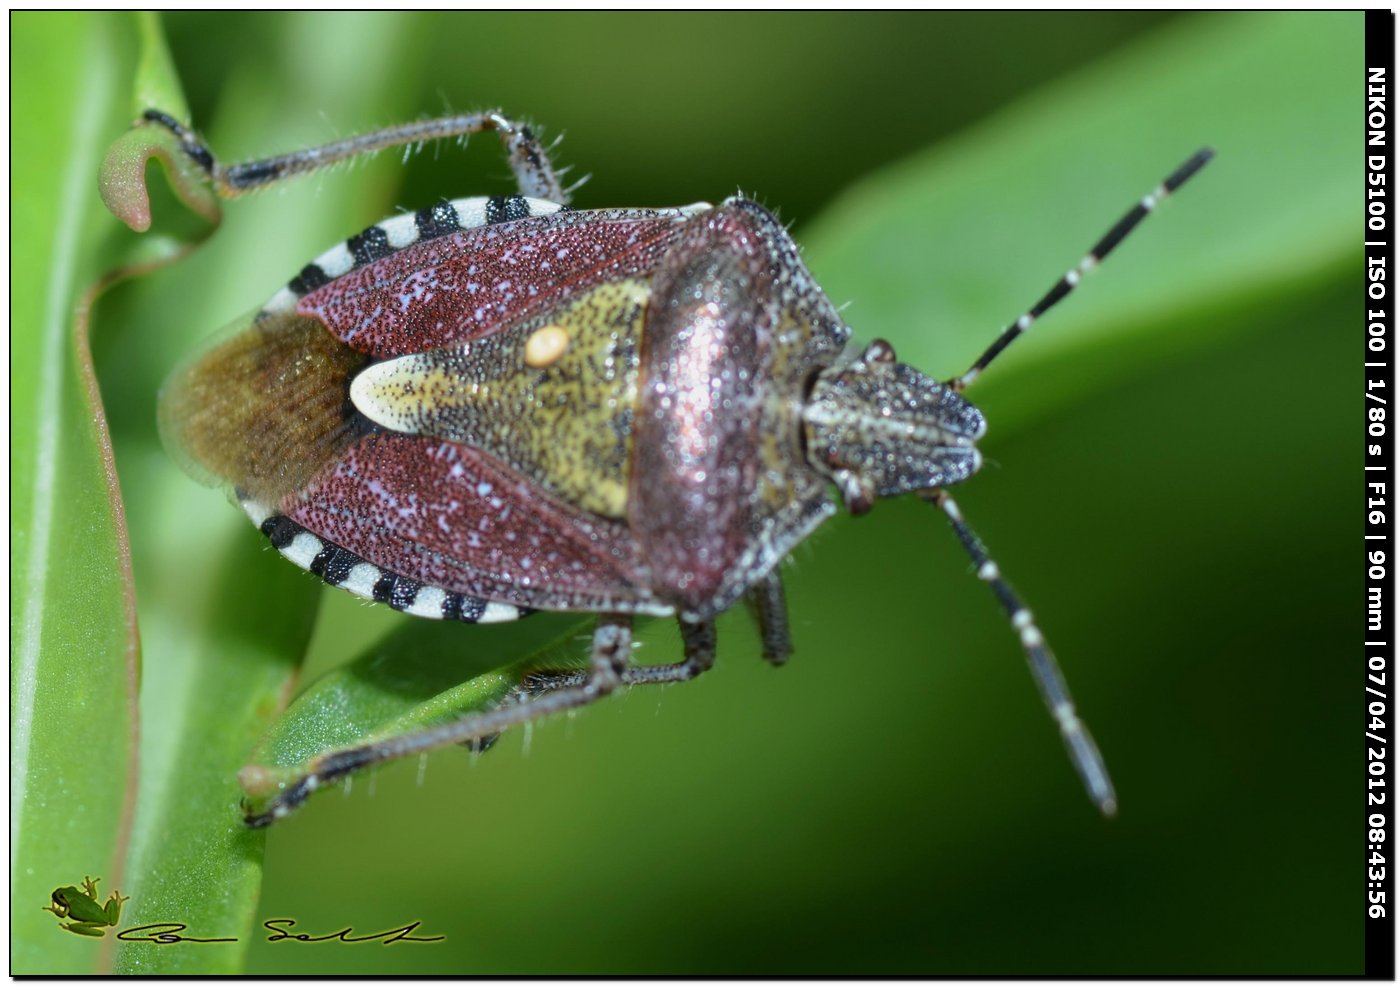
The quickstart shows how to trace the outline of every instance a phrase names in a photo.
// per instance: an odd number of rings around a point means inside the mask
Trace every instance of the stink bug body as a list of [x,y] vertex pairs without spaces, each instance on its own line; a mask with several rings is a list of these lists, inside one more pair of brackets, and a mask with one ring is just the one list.
[[[531,675],[511,702],[464,720],[322,756],[247,819],[256,826],[283,816],[317,787],[365,765],[451,743],[482,744],[505,728],[593,701],[621,685],[681,681],[707,670],[715,658],[715,616],[746,597],[757,611],[766,659],[780,664],[791,652],[779,565],[792,548],[838,510],[833,485],[849,513],[865,513],[877,497],[916,493],[939,507],[1010,617],[1089,794],[1106,814],[1117,805],[1108,775],[1035,624],[945,491],[978,470],[985,419],[960,393],[1003,348],[1077,284],[1158,202],[1203,166],[1211,152],[1200,151],[1130,212],[962,376],[941,383],[900,362],[887,342],[852,347],[850,330],[806,270],[788,233],[764,208],[742,197],[679,208],[573,211],[544,149],[528,129],[493,112],[395,127],[313,150],[225,168],[178,122],[152,110],[142,123],[167,128],[223,194],[232,194],[384,147],[494,129],[505,144],[521,195],[448,201],[375,224],[307,265],[239,330],[176,372],[161,397],[162,433],[196,474],[226,486],[280,553],[333,585],[417,616],[494,623],[542,609],[598,613],[588,670]],[[678,617],[685,659],[662,667],[631,664],[631,621],[636,614]]]

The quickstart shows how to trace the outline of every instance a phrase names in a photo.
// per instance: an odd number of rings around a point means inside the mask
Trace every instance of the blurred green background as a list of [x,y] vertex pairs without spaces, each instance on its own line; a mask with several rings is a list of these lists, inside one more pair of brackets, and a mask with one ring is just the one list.
[[[860,336],[882,335],[933,376],[954,376],[1139,196],[1199,145],[1214,144],[1221,157],[970,392],[989,417],[988,467],[957,493],[964,512],[1038,616],[1119,785],[1121,817],[1104,822],[1083,796],[1004,619],[939,516],[912,499],[828,523],[785,567],[796,654],[780,671],[764,665],[746,612],[724,617],[717,669],[685,687],[634,693],[504,739],[484,758],[448,750],[319,796],[269,833],[258,920],[293,916],[305,930],[378,930],[420,919],[436,945],[252,944],[249,973],[1352,974],[1361,972],[1362,875],[1355,493],[1358,229],[1362,15],[1167,15],[1158,13],[297,15],[184,13],[163,20],[195,124],[226,160],[274,153],[411,117],[497,105],[567,135],[555,157],[590,175],[576,206],[669,205],[750,192],[789,220],[813,270]],[[157,446],[154,396],[164,374],[208,332],[248,311],[319,250],[400,207],[508,188],[509,174],[490,138],[400,161],[393,155],[228,205],[224,228],[189,261],[114,291],[98,308],[97,356],[129,513],[146,659],[142,755],[156,766],[219,725],[217,704],[180,724],[161,723],[163,688],[216,672],[180,629],[214,583],[229,598],[285,569],[219,496],[184,479]],[[321,599],[303,682],[360,654],[406,619],[292,575],[284,614]],[[512,629],[424,626],[425,647],[488,651]],[[641,634],[649,661],[677,653],[675,629],[653,622]],[[147,842],[184,838],[151,824]]]

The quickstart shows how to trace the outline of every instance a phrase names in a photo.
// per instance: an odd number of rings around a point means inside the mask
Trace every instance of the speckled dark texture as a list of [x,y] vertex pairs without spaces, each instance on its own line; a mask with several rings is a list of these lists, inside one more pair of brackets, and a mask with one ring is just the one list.
[[422,352],[490,335],[559,306],[581,290],[622,276],[653,271],[682,226],[675,214],[654,210],[612,210],[601,212],[559,214],[466,229],[413,244],[370,266],[354,269],[299,299],[297,312],[321,320],[335,336],[356,349],[380,357]]
[[380,567],[455,592],[534,608],[581,609],[626,612],[658,605],[646,587],[646,568],[625,525],[592,515],[541,493],[539,489],[476,450],[451,442],[385,433],[367,436],[279,507],[289,518],[331,543],[345,545]]
[[804,461],[799,441],[802,388],[807,377],[840,352],[848,331],[790,251],[790,239],[770,215],[749,203],[739,201],[691,219],[654,279],[652,303],[643,337],[643,382],[636,425],[629,520],[652,567],[655,590],[690,615],[709,616],[729,605],[761,577],[819,521],[833,511],[824,480]]

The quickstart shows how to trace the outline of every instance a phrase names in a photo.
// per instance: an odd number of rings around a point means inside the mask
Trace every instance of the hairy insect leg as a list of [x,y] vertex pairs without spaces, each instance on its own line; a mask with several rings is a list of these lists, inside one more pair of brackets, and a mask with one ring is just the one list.
[[759,629],[765,660],[776,666],[784,664],[792,653],[792,649],[784,589],[780,575],[775,568],[749,591],[747,599],[754,613]]
[[259,809],[244,816],[249,827],[263,827],[293,811],[315,790],[367,766],[453,744],[467,744],[490,739],[507,729],[551,714],[588,705],[614,691],[620,685],[631,654],[632,625],[630,615],[601,615],[594,635],[589,669],[568,687],[548,691],[528,701],[504,704],[492,710],[434,727],[320,755],[311,761],[305,773],[272,796]]
[[499,111],[449,116],[388,127],[325,144],[281,155],[223,166],[197,135],[174,118],[156,109],[147,109],[141,119],[170,130],[180,142],[182,150],[208,174],[219,196],[229,197],[336,164],[341,161],[393,147],[415,145],[446,138],[464,137],[493,129],[500,136],[522,195],[546,199],[562,204],[568,203],[568,193],[561,182],[561,175],[550,162],[547,150],[528,125],[504,117]]
[[1204,148],[1198,151],[1122,217],[1092,248],[1077,265],[1064,274],[1040,300],[1007,328],[963,375],[947,382],[955,390],[964,390],[1004,350],[1043,315],[1071,292],[1085,275],[1100,264],[1150,212],[1208,163],[1215,153],[1211,148]]
[[[679,619],[684,651],[684,660],[673,664],[649,666],[630,666],[621,671],[621,684],[626,685],[665,684],[691,680],[713,667],[716,651],[716,636],[713,619],[694,624]],[[529,673],[506,701],[527,702],[544,692],[576,686],[586,673],[578,671],[542,669]]]
[[957,505],[945,491],[935,490],[923,495],[945,513],[961,543],[976,567],[977,577],[990,585],[1018,634],[1035,680],[1047,707],[1058,724],[1071,758],[1091,798],[1106,816],[1113,816],[1117,809],[1116,794],[1099,750],[1088,730],[1078,716],[1069,691],[1054,656],[1034,622],[1032,615],[1003,577],[981,541],[965,522]]
[[629,667],[622,675],[625,684],[660,684],[690,680],[710,669],[714,665],[716,650],[716,633],[713,619],[692,624],[681,618],[678,623],[682,637],[684,660],[670,665]]

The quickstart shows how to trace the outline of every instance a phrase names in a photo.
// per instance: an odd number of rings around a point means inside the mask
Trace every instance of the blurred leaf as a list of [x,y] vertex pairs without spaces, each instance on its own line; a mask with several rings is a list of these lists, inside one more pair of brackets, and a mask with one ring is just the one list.
[[189,109],[157,14],[146,12],[137,14],[140,50],[132,87],[131,111],[134,118],[151,108],[157,108],[178,120],[189,123]]
[[13,229],[23,231],[24,253],[40,258],[35,269],[14,277],[11,307],[12,504],[11,757],[11,894],[12,972],[18,974],[93,974],[110,961],[110,944],[60,932],[53,915],[40,911],[54,889],[92,874],[106,891],[131,889],[123,866],[135,792],[138,647],[126,535],[105,426],[91,381],[84,324],[75,329],[83,294],[109,262],[100,235],[107,218],[93,194],[93,177],[117,107],[111,102],[133,53],[128,33],[115,16],[18,13],[13,16],[15,78],[25,80],[26,95],[14,103],[14,132],[22,151],[13,158]]
[[[891,339],[902,359],[944,378],[959,374],[1123,214],[1200,146],[1214,146],[1217,157],[1140,226],[1079,290],[996,361],[971,392],[994,394],[994,436],[1151,366],[1166,356],[1223,342],[1207,310],[1276,291],[1279,280],[1302,286],[1333,271],[1354,243],[1353,121],[1345,110],[1355,98],[1354,66],[1362,57],[1361,19],[1352,14],[1242,15],[1194,17],[1033,96],[949,142],[862,179],[802,232],[809,264],[835,302],[854,301],[845,314],[858,333]],[[1237,79],[1271,79],[1268,100]],[[1091,353],[1100,366],[1084,368]]]
[[[286,654],[302,654],[311,615],[281,616],[240,633],[249,615],[232,607],[233,625],[218,625],[221,658],[202,684],[150,703],[168,667],[149,660],[138,682],[135,598],[121,504],[95,380],[87,391],[89,331],[104,327],[88,310],[99,283],[176,258],[184,249],[164,236],[140,243],[120,234],[93,191],[101,149],[128,124],[129,110],[116,102],[140,56],[148,66],[169,63],[152,17],[35,14],[16,18],[18,71],[32,83],[17,107],[16,132],[45,153],[22,156],[16,178],[29,192],[17,206],[17,217],[50,259],[48,282],[16,278],[15,323],[40,330],[12,338],[14,399],[36,430],[16,435],[12,466],[16,485],[14,583],[26,615],[15,623],[12,672],[12,903],[15,971],[44,974],[104,971],[112,968],[236,970],[240,949],[173,950],[68,936],[38,907],[55,887],[89,875],[132,898],[123,911],[123,928],[149,917],[207,927],[252,920],[261,846],[239,830],[221,851],[217,835],[237,826],[227,804],[200,795],[234,770],[274,709],[288,669]],[[137,756],[137,684],[145,712],[139,775]],[[281,594],[276,579],[238,599],[260,606],[259,591]],[[171,81],[150,70],[145,86],[168,93]],[[200,706],[213,700],[217,715]],[[81,307],[78,291],[90,284]]]
[[179,664],[172,660],[168,643],[148,661],[142,701],[145,729],[141,795],[131,857],[130,901],[123,915],[123,927],[169,921],[185,923],[193,937],[239,937],[242,942],[192,947],[162,947],[140,942],[122,942],[117,950],[116,971],[141,974],[239,972],[260,891],[264,835],[242,826],[236,786],[231,781],[252,746],[281,710],[313,625],[316,601],[296,572],[275,569],[250,582],[245,574],[261,560],[259,548],[243,539],[224,536],[202,545],[199,555],[208,573],[188,574],[182,587],[164,586],[163,601],[181,600],[178,613],[142,603],[143,627],[152,638],[180,643]]
[[[140,617],[148,645],[141,689],[140,773],[136,777],[136,615],[120,503],[104,462],[105,424],[84,388],[85,334],[70,339],[79,291],[103,272],[145,270],[183,254],[181,241],[164,233],[138,240],[120,231],[92,193],[101,149],[130,124],[130,110],[117,102],[136,70],[135,104],[157,98],[179,113],[184,108],[156,20],[149,16],[18,15],[16,70],[32,82],[17,107],[16,134],[43,153],[22,155],[15,176],[28,193],[16,202],[16,222],[31,232],[32,253],[46,257],[47,279],[16,277],[15,324],[35,328],[12,339],[14,400],[33,430],[16,432],[12,463],[15,489],[12,577],[22,615],[12,629],[12,843],[15,970],[36,973],[73,973],[111,968],[147,972],[238,970],[259,890],[262,838],[240,825],[234,774],[280,705],[313,623],[318,592],[306,579],[280,567],[248,585],[243,580],[260,559],[256,544],[240,539],[219,551],[217,526],[188,526],[189,514],[161,510],[189,484],[182,478],[151,480],[170,469],[154,448],[153,415],[131,436],[127,408],[149,406],[157,386],[147,379],[142,400],[119,404],[114,431],[125,484],[143,492],[134,502]],[[123,927],[154,921],[183,921],[194,934],[242,938],[243,944],[179,949],[66,935],[40,907],[54,888],[90,874],[133,898],[123,911]],[[111,333],[103,304],[97,341],[104,363],[123,353],[118,337],[133,355],[162,344],[149,323],[136,333]],[[156,183],[156,222],[163,228],[182,224],[170,193]]]

